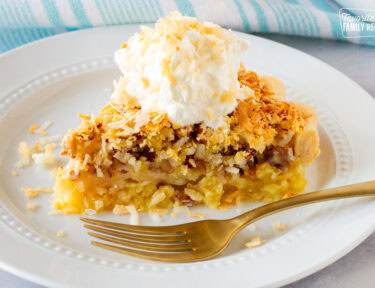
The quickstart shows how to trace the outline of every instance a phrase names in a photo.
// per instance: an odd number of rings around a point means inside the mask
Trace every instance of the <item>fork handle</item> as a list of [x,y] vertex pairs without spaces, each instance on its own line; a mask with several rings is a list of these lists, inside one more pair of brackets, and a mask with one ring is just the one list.
[[293,197],[265,205],[233,218],[238,224],[238,232],[251,223],[265,217],[285,210],[314,203],[345,198],[368,196],[375,196],[375,181],[370,181],[361,183],[339,187],[322,190]]

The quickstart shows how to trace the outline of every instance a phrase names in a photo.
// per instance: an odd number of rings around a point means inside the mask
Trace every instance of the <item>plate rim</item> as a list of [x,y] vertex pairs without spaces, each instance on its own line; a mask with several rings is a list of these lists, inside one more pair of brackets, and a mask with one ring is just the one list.
[[[345,255],[359,244],[375,230],[375,222],[371,228],[370,226],[356,239],[358,240],[337,253],[328,260],[325,264],[320,263],[316,267],[302,273],[286,278],[282,281],[273,283],[272,285],[284,285],[293,282],[309,275],[324,268],[338,259]],[[57,38],[70,37],[75,37],[71,34],[79,34],[94,30],[103,29],[107,30],[114,27],[99,27],[96,28],[80,30],[69,33],[65,33],[38,40],[16,48],[6,52],[0,55],[0,61],[4,58],[11,54],[17,53],[19,51],[25,50],[32,46],[36,46],[43,42],[49,42],[53,41]],[[245,37],[250,37],[260,38],[264,41],[270,42],[274,45],[283,46],[289,49],[296,50],[300,53],[304,54],[305,57],[308,56],[310,60],[317,61],[333,70],[346,78],[347,80],[356,85],[356,89],[362,90],[362,95],[366,94],[375,104],[375,99],[363,88],[354,81],[340,71],[321,60],[310,55],[304,52],[284,44],[283,44],[255,35],[238,32],[241,35],[246,35]],[[41,277],[27,271],[20,269],[2,261],[0,257],[0,267],[9,272],[16,275],[19,275],[24,278],[43,285],[51,285],[56,286],[57,283]],[[138,27],[141,25],[134,24],[129,25],[121,25],[121,27]],[[70,287],[69,284],[61,286],[59,283],[58,287]],[[8,232],[10,230],[5,227]]]

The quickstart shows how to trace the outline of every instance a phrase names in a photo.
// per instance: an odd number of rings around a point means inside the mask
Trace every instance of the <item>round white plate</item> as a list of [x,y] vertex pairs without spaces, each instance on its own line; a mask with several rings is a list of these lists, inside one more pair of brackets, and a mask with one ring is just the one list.
[[[37,212],[27,211],[25,207],[28,201],[20,190],[21,186],[34,187],[51,187],[54,183],[47,170],[33,166],[19,170],[20,176],[11,176],[14,165],[18,160],[17,147],[19,140],[26,140],[30,145],[42,137],[27,132],[29,126],[51,120],[55,123],[48,131],[50,135],[64,135],[68,129],[75,127],[80,123],[76,113],[96,113],[109,99],[113,82],[120,74],[112,61],[113,52],[131,35],[138,30],[138,26],[120,26],[74,32],[32,43],[0,56],[0,177],[0,267],[32,281],[49,286],[68,287],[133,287],[176,287],[212,286],[219,287],[274,287],[294,281],[323,268],[348,252],[369,235],[375,229],[375,199],[368,198],[337,201],[312,205],[288,211],[263,220],[256,224],[256,229],[246,229],[238,235],[224,254],[214,260],[189,264],[169,264],[146,261],[109,252],[89,245],[90,240],[77,216],[50,216],[49,195],[42,195],[34,201],[41,205]],[[317,109],[320,121],[321,155],[308,170],[309,190],[369,180],[375,176],[375,154],[372,149],[375,145],[374,122],[375,103],[367,93],[347,77],[318,60],[291,48],[254,36],[238,33],[238,36],[250,40],[252,46],[243,57],[244,64],[249,69],[278,76],[286,83],[290,99],[310,104]],[[249,204],[226,211],[210,211],[204,208],[196,208],[211,218],[228,218],[255,206]],[[244,249],[244,244],[253,235],[258,235],[267,240],[263,246],[253,249]],[[274,231],[271,226],[272,221],[282,221],[288,225],[288,230],[282,233]],[[175,219],[165,216],[160,226],[192,220],[185,217]],[[129,222],[128,216],[116,217],[105,213],[100,218]],[[154,225],[146,215],[142,215],[143,224]],[[67,237],[57,237],[56,232],[61,229],[67,232]]]

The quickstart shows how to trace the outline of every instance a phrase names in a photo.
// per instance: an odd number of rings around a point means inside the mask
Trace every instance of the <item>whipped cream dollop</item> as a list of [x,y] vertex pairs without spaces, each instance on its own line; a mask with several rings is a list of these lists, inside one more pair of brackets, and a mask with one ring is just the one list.
[[201,122],[212,128],[218,128],[224,124],[224,116],[232,112],[237,107],[237,100],[243,100],[251,94],[248,87],[241,88],[237,78],[237,74],[240,67],[240,56],[248,48],[248,43],[244,40],[237,39],[230,31],[208,22],[198,22],[195,18],[182,16],[177,12],[173,12],[170,16],[160,19],[153,28],[142,26],[141,31],[130,38],[128,42],[123,45],[121,49],[115,52],[115,60],[123,74],[126,93],[130,96],[136,98],[143,111],[154,111],[167,114],[170,120],[175,123],[184,126]]

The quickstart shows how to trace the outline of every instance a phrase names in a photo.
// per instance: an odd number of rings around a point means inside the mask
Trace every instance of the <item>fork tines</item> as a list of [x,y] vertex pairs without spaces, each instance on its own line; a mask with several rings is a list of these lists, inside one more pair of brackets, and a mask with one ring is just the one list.
[[93,237],[112,243],[117,244],[116,246],[94,241],[91,244],[105,249],[133,256],[140,257],[147,259],[172,262],[184,262],[185,255],[189,252],[193,252],[194,248],[191,243],[189,236],[186,232],[182,230],[180,225],[174,226],[146,226],[130,225],[86,218],[80,218],[85,223],[84,227],[90,230],[88,234]]

